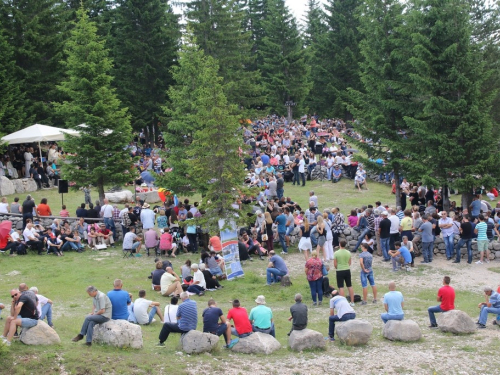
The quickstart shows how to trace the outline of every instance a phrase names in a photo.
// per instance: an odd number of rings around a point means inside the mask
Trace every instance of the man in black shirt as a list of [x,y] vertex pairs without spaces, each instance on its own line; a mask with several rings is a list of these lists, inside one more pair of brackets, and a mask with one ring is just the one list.
[[284,192],[284,180],[282,176],[282,173],[278,173],[277,176],[276,185],[277,183],[277,195],[280,200],[283,196]]
[[76,216],[79,218],[84,218],[88,217],[88,212],[85,208],[85,203],[82,203],[80,207],[76,211]]
[[464,215],[459,229],[460,233],[460,239],[456,246],[456,259],[452,263],[460,263],[461,255],[460,250],[465,243],[467,247],[468,259],[468,263],[471,264],[472,262],[472,250],[471,246],[472,238],[472,225],[469,221],[469,215]]
[[384,261],[390,261],[391,259],[388,253],[390,245],[390,234],[391,222],[388,218],[388,211],[384,211],[380,214],[383,218],[379,225],[379,229],[380,239]]
[[17,289],[12,289],[10,292],[12,300],[10,311],[10,316],[7,318],[2,337],[5,345],[10,346],[13,337],[18,327],[29,328],[36,326],[39,318],[36,303],[31,297],[29,293],[22,293]]
[[92,218],[99,218],[99,212],[95,209],[93,204],[91,202],[89,205],[89,210],[87,210],[87,216],[85,217]]
[[212,298],[208,302],[208,308],[205,309],[202,314],[203,320],[203,332],[210,333],[219,336],[224,335],[227,348],[231,343],[231,332],[227,325],[226,318],[221,309],[217,307],[216,303]]
[[295,304],[290,307],[290,311],[291,315],[287,320],[292,321],[292,328],[288,335],[290,335],[293,330],[302,330],[307,327],[308,317],[308,310],[306,305],[302,303],[302,294],[295,294]]
[[26,220],[29,219],[33,220],[33,211],[36,206],[35,202],[34,201],[31,196],[32,195],[27,195],[26,199],[23,203],[22,205],[23,221],[23,230],[26,226]]

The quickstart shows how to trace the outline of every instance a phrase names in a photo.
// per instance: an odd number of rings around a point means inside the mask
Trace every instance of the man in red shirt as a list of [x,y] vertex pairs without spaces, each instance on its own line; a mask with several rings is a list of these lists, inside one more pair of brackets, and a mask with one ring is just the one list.
[[439,289],[437,297],[437,301],[442,303],[437,306],[429,307],[428,310],[430,320],[430,324],[429,328],[436,328],[438,327],[434,313],[439,312],[444,312],[449,311],[454,309],[455,292],[453,288],[449,285],[451,281],[450,276],[445,276],[443,280],[443,286]]
[[99,238],[101,243],[105,244],[105,245],[114,247],[114,243],[113,234],[108,228],[107,229],[104,223],[100,223],[100,228],[97,234],[98,238]]
[[236,336],[242,338],[251,335],[253,331],[252,326],[248,317],[248,314],[246,309],[240,306],[239,300],[235,299],[232,304],[233,304],[233,308],[228,311],[227,318],[228,321],[232,319],[234,324],[234,328],[231,328],[228,324],[228,336],[230,333]]

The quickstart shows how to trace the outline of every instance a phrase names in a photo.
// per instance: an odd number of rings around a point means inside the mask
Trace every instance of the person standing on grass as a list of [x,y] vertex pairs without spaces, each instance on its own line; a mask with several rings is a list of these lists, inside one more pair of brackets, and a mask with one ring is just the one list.
[[313,306],[316,306],[317,304],[322,305],[323,293],[322,287],[323,281],[323,275],[322,271],[323,263],[318,257],[317,251],[312,251],[311,258],[306,261],[305,268],[305,272],[310,288],[312,298],[313,302]]
[[93,286],[89,286],[86,290],[89,296],[93,298],[93,308],[91,314],[86,317],[82,326],[80,333],[71,340],[76,343],[86,337],[86,345],[91,347],[92,341],[93,331],[95,324],[101,324],[110,320],[112,315],[112,306],[111,301],[108,296]]
[[368,252],[369,246],[367,243],[362,243],[361,246],[362,251],[359,257],[359,261],[361,269],[360,272],[360,277],[363,290],[363,299],[361,303],[363,305],[367,305],[367,282],[369,281],[372,289],[373,295],[373,303],[377,303],[377,290],[374,279],[372,266],[373,260],[373,256]]
[[389,292],[384,295],[384,306],[386,313],[382,313],[381,316],[382,321],[385,323],[390,320],[403,320],[404,318],[403,305],[404,307],[404,299],[402,293],[396,290],[396,285],[394,281],[389,282]]
[[340,248],[334,254],[334,266],[336,270],[336,276],[337,284],[339,289],[339,293],[341,296],[345,296],[344,287],[344,283],[347,287],[349,292],[351,303],[350,301],[351,306],[354,306],[354,292],[352,287],[350,266],[352,260],[351,256],[351,252],[345,248],[346,244],[347,244],[345,240],[340,240]]
[[178,306],[176,317],[178,322],[172,323],[164,323],[161,331],[159,335],[159,342],[156,347],[163,347],[165,346],[164,342],[168,339],[170,333],[179,333],[183,334],[188,332],[192,330],[196,330],[198,320],[197,309],[197,303],[189,298],[188,292],[182,292],[180,296],[182,303]]
[[500,316],[500,294],[494,291],[493,291],[491,287],[485,287],[484,290],[486,301],[482,303],[479,303],[478,308],[480,309],[480,313],[479,318],[477,324],[478,324],[478,328],[482,329],[486,328],[487,318],[489,313],[496,314],[497,318],[493,322],[494,325],[498,325],[498,316]]
[[437,297],[437,301],[442,303],[439,305],[428,308],[428,312],[430,320],[430,324],[429,328],[437,328],[438,326],[435,316],[435,312],[444,312],[449,311],[454,309],[455,293],[454,289],[450,285],[451,279],[449,276],[445,276],[443,280],[443,286],[439,289]]
[[[477,247],[480,254],[480,260],[475,263],[478,264],[483,264],[483,258],[487,264],[489,261],[490,252],[488,248],[489,243],[486,232],[487,232],[487,225],[484,216],[481,214],[479,214],[478,217],[479,222],[475,225],[474,231],[477,235]],[[486,258],[484,259],[484,254],[486,251]]]
[[384,210],[381,214],[382,219],[380,221],[378,230],[380,239],[381,247],[382,254],[385,262],[390,261],[389,251],[390,247],[390,234],[391,222],[388,218],[388,212]]

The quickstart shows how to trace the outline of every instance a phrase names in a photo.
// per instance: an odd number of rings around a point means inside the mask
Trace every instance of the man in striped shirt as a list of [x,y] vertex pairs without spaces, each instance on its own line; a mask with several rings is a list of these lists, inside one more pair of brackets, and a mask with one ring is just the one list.
[[163,347],[165,346],[164,342],[167,340],[170,333],[179,333],[183,334],[196,329],[197,325],[198,318],[197,311],[197,303],[189,298],[188,292],[184,292],[180,294],[182,303],[178,308],[176,316],[177,318],[177,323],[164,323],[161,331],[159,335],[159,342],[156,347]]

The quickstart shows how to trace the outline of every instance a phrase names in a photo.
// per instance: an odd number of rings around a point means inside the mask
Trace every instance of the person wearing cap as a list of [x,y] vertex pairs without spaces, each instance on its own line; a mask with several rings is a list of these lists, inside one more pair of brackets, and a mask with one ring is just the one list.
[[497,319],[492,323],[498,326],[500,314],[500,294],[496,292],[490,287],[486,287],[483,289],[485,296],[485,302],[479,303],[478,307],[480,310],[479,318],[477,324],[478,324],[478,328],[482,329],[486,328],[487,319],[489,314],[497,314]]
[[256,299],[257,306],[252,309],[249,316],[249,319],[252,324],[252,328],[253,332],[259,332],[269,334],[275,338],[275,332],[273,316],[272,311],[269,307],[265,306],[266,304],[265,298],[263,295],[259,295]]
[[443,278],[443,286],[439,290],[437,296],[437,301],[441,302],[440,305],[434,306],[428,308],[428,312],[430,320],[430,324],[429,328],[436,328],[438,327],[435,316],[435,312],[444,312],[449,311],[454,309],[455,293],[454,288],[449,285],[451,283],[451,279],[448,275]]
[[109,228],[108,229],[104,223],[100,223],[100,227],[98,232],[97,233],[98,239],[107,246],[111,246],[114,247],[114,239],[112,233]]
[[453,219],[449,218],[447,211],[442,211],[438,214],[440,217],[438,224],[441,231],[442,237],[445,243],[446,249],[446,254],[447,260],[451,260],[454,255],[454,242],[453,223]]
[[205,293],[206,283],[205,278],[203,274],[199,269],[198,263],[197,265],[196,263],[191,265],[191,269],[192,269],[194,273],[193,276],[193,284],[190,285],[187,290],[189,293],[193,293],[198,295],[199,296],[203,296]]
[[233,308],[228,311],[227,317],[227,321],[233,320],[234,328],[231,328],[231,334],[240,338],[246,337],[253,334],[252,325],[248,317],[247,311],[243,306],[242,308],[239,299],[234,299],[232,303]]
[[[355,319],[356,315],[354,310],[345,297],[337,295],[330,299],[330,305],[329,328],[328,337],[330,341],[335,341],[334,336],[335,326],[335,322],[340,321],[346,321]],[[336,314],[334,313],[336,309]]]
[[388,218],[388,213],[385,209],[381,214],[382,220],[380,221],[378,230],[380,239],[382,254],[385,262],[390,261],[389,251],[390,247],[390,234],[391,222]]
[[155,224],[155,218],[156,216],[153,210],[150,209],[150,205],[148,203],[144,203],[140,215],[140,220],[143,224],[143,228],[145,231],[151,228],[154,228]]

